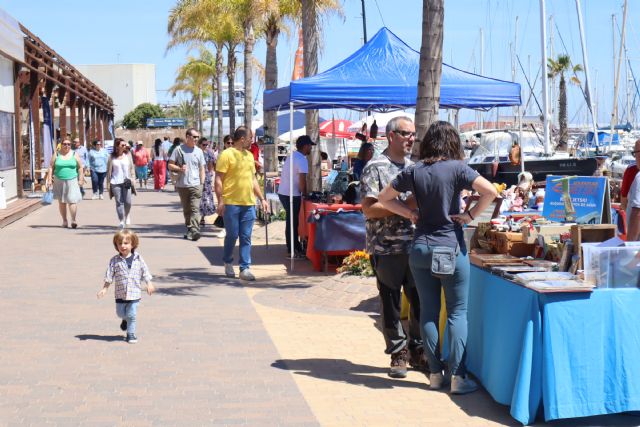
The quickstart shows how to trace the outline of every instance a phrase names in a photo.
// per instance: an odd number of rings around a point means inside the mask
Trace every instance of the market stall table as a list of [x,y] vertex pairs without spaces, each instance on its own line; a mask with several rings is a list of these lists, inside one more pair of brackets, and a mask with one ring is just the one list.
[[[315,271],[323,271],[322,256],[347,255],[355,250],[362,250],[365,246],[365,238],[364,219],[361,212],[361,205],[341,204],[330,204],[318,203],[303,199],[299,219],[299,238],[307,238],[307,245],[306,256],[312,263]],[[319,222],[314,219],[310,220],[310,216],[313,211],[325,214],[330,213],[338,215],[329,222],[323,224],[318,228]],[[335,244],[330,243],[335,239]],[[334,238],[340,236],[339,240]]]
[[467,366],[497,402],[511,406],[510,415],[523,424],[533,423],[539,413],[543,413],[545,420],[590,416],[640,410],[640,295],[640,288],[595,289],[593,293],[552,293],[542,294],[516,284],[472,265],[468,315],[469,329],[467,348]]

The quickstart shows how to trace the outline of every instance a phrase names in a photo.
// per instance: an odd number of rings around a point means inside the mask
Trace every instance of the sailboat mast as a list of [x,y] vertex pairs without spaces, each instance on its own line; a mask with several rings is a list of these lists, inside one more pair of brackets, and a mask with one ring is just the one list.
[[547,56],[546,25],[546,7],[545,0],[540,0],[540,14],[541,36],[542,62],[543,71],[542,74],[542,87],[543,109],[544,146],[545,154],[550,155],[549,139],[550,135],[549,136],[548,107],[548,76],[546,70],[548,60]]
[[614,86],[613,108],[612,109],[610,129],[610,134],[608,150],[611,151],[611,147],[613,139],[613,133],[615,124],[616,125],[618,117],[618,109],[617,102],[621,64],[625,35],[626,26],[627,10],[627,2],[629,1],[625,0],[623,8],[623,14],[622,31],[620,43],[620,50],[618,55]]
[[[480,75],[484,76],[484,38],[483,29],[481,26],[480,31]],[[480,113],[480,129],[484,129],[484,115],[482,111]]]
[[593,95],[595,91],[592,92],[590,85],[589,71],[588,58],[586,48],[586,43],[584,33],[580,0],[575,0],[579,26],[584,68],[586,89],[588,106],[592,117],[592,124],[594,135],[594,141],[597,141],[598,136],[597,129],[597,125],[594,108],[593,107]]

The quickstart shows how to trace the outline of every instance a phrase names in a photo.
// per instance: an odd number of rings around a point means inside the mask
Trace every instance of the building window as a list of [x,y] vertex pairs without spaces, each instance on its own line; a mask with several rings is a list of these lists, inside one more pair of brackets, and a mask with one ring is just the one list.
[[0,112],[0,170],[12,169],[16,167],[15,158],[14,129],[14,114],[5,112]]

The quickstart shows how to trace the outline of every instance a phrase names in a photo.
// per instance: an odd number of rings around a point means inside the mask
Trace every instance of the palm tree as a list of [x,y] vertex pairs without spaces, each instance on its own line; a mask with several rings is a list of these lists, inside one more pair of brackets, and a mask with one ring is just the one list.
[[547,66],[549,78],[554,78],[560,75],[559,88],[558,110],[559,132],[559,138],[557,148],[561,150],[566,150],[568,138],[567,119],[567,90],[565,78],[565,72],[571,71],[573,75],[570,79],[570,82],[580,86],[580,81],[576,73],[583,71],[582,65],[578,64],[572,66],[569,55],[559,55],[556,60],[549,58]]
[[222,95],[221,85],[223,69],[223,57],[224,39],[226,35],[223,31],[224,26],[219,23],[228,22],[228,16],[216,1],[190,0],[178,0],[176,6],[170,11],[168,21],[168,32],[171,38],[167,46],[167,50],[183,45],[190,47],[204,43],[211,44],[215,50],[215,71],[213,84],[216,89],[217,101],[216,106],[218,121],[218,141],[222,141],[223,137],[222,122],[223,118]]
[[420,54],[419,73],[417,88],[416,111],[415,117],[416,121],[416,141],[413,147],[414,157],[419,151],[420,142],[429,127],[439,116],[440,84],[442,69],[442,57],[444,10],[444,0],[423,0],[422,17],[422,38]]
[[203,108],[202,103],[203,97],[208,95],[208,90],[210,86],[212,76],[210,67],[206,64],[195,58],[190,57],[188,62],[179,67],[175,84],[169,88],[170,94],[175,97],[178,92],[186,92],[191,94],[196,106],[197,126],[199,131],[202,132],[203,122]]
[[[265,80],[265,90],[276,89],[278,83],[277,50],[278,38],[282,30],[287,31],[286,21],[298,23],[301,21],[301,4],[300,0],[280,0],[276,1],[267,1],[267,7],[264,14],[265,18],[262,27],[266,43]],[[333,13],[343,16],[341,6],[338,0],[315,0],[318,13],[326,16]],[[275,138],[279,134],[277,124],[277,111],[264,111],[264,124],[265,134]],[[265,149],[265,170],[270,171],[275,170],[276,165],[275,161],[272,157],[276,154]]]
[[[317,4],[317,0],[301,0],[302,10],[303,54],[304,64],[304,73],[305,77],[316,75],[318,71],[318,48],[319,36],[318,27]],[[310,172],[307,179],[308,188],[312,191],[317,191],[321,190],[321,163],[320,152],[318,146],[314,146],[309,157],[309,166]],[[319,129],[318,125],[319,115],[318,110],[305,110],[305,120],[306,132],[314,142],[319,140]]]

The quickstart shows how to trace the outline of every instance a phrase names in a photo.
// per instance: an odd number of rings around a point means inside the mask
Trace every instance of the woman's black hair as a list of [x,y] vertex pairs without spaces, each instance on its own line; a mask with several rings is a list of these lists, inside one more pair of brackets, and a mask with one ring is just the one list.
[[428,129],[421,143],[419,153],[419,158],[426,163],[432,163],[443,160],[460,160],[464,159],[464,155],[459,135],[456,129],[449,123],[445,121],[435,121]]
[[156,138],[154,142],[154,146],[155,156],[158,157],[160,156],[160,149],[162,142],[163,141],[159,138]]

